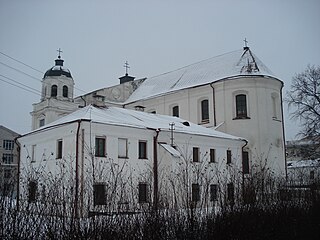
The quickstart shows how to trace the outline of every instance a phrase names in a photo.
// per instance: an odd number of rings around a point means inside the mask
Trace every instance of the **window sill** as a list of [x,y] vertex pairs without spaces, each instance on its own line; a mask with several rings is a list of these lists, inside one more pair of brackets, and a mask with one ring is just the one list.
[[242,117],[236,117],[232,119],[234,120],[239,120],[252,119],[250,117],[246,116]]
[[127,157],[122,156],[118,156],[119,159],[129,159],[129,157],[125,156]]

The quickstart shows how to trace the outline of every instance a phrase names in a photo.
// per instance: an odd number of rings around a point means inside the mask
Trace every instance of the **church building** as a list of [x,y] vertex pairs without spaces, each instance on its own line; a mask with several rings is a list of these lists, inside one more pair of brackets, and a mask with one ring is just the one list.
[[33,118],[33,130],[77,109],[92,104],[96,106],[113,106],[178,117],[202,126],[247,139],[248,143],[243,149],[242,158],[243,174],[249,174],[263,170],[269,170],[278,175],[284,175],[286,170],[283,112],[282,105],[282,96],[283,82],[264,65],[247,45],[242,49],[217,56],[178,69],[152,77],[136,79],[126,72],[125,76],[121,77],[118,85],[104,88],[73,98],[73,87],[74,83],[69,70],[63,67],[63,61],[59,55],[55,66],[48,70],[44,76],[41,102],[34,105],[34,110],[31,114]]

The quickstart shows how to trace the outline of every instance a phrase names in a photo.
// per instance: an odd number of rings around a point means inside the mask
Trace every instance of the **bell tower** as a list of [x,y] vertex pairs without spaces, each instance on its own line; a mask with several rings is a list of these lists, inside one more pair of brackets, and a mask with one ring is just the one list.
[[40,102],[33,104],[33,111],[31,112],[32,118],[32,130],[36,129],[56,120],[59,118],[72,112],[78,108],[77,104],[74,103],[74,81],[71,74],[70,70],[64,67],[64,61],[61,57],[62,52],[59,47],[57,51],[59,53],[54,66],[47,70],[42,80],[42,91]]

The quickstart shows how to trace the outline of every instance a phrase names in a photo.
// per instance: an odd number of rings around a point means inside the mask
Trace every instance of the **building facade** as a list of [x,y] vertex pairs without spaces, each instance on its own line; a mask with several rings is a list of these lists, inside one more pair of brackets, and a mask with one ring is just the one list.
[[19,134],[1,125],[0,126],[0,154],[1,158],[0,167],[0,196],[7,196],[15,198],[17,193],[17,182],[18,176],[17,178],[18,160],[18,146],[15,142],[15,140],[19,135]]
[[149,78],[130,81],[112,87],[100,89],[76,98],[75,102],[83,106],[97,102],[95,96],[99,96],[104,105],[119,106],[130,109],[139,109],[148,112],[180,117],[196,124],[248,139],[248,143],[244,149],[244,165],[249,173],[267,169],[280,176],[285,176],[286,167],[285,142],[282,103],[282,93],[283,83],[253,54],[249,47],[245,47],[243,50],[235,51],[205,60],[173,71]]
[[234,201],[240,190],[239,184],[242,174],[242,149],[246,143],[244,139],[210,129],[179,118],[114,107],[98,108],[91,105],[76,111],[54,122],[22,136],[18,140],[21,146],[20,188],[21,196],[21,203],[45,202],[47,206],[51,204],[76,203],[74,211],[81,215],[99,212],[139,211],[146,207],[167,207],[187,208],[192,203],[202,207],[213,207],[219,202]]

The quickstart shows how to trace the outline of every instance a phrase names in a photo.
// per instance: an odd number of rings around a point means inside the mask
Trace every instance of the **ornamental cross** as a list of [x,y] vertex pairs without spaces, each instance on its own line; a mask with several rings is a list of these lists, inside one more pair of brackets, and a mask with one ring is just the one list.
[[245,44],[245,47],[247,47],[248,40],[247,42],[246,38],[243,40]]
[[128,68],[130,68],[128,62],[126,61],[124,65],[124,66],[126,69],[126,76],[128,73]]
[[61,58],[61,55],[59,55],[63,52],[60,48],[56,51],[59,53],[58,58]]

